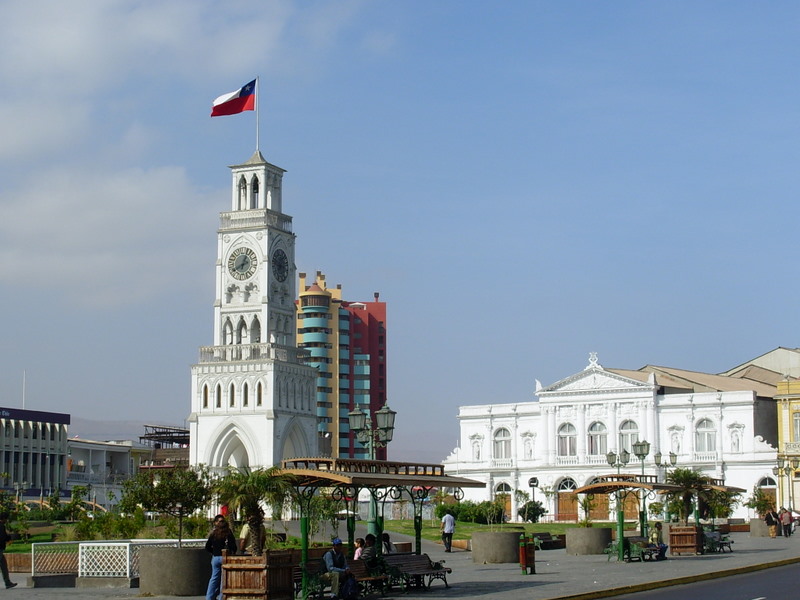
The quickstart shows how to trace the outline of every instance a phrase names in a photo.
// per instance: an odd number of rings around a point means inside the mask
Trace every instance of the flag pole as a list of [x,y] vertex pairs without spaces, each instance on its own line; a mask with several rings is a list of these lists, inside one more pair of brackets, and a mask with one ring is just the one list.
[[256,152],[260,151],[259,150],[259,102],[260,98],[259,83],[260,78],[261,77],[257,76],[256,81],[256,102],[255,100],[256,106]]

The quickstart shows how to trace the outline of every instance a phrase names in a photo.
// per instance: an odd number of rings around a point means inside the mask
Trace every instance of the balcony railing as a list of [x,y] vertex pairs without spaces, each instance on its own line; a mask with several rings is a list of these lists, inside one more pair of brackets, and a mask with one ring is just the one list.
[[491,464],[492,468],[504,468],[506,469],[511,468],[513,462],[511,458],[496,458],[491,460]]
[[293,347],[267,343],[260,344],[240,344],[217,346],[206,346],[200,348],[199,357],[199,363],[229,362],[252,361],[271,359],[283,362],[300,362],[306,358],[308,352]]
[[713,463],[717,461],[717,455],[716,451],[711,451],[709,452],[693,452],[693,458],[694,462],[707,463]]
[[244,211],[237,211],[221,213],[220,222],[220,229],[224,230],[230,228],[236,229],[247,228],[261,229],[266,226],[277,228],[287,233],[292,233],[292,218],[287,215],[271,211],[267,209],[255,209]]

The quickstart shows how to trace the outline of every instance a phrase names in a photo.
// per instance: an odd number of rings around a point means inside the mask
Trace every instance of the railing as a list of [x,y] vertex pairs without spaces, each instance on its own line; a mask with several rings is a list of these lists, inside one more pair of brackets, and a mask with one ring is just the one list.
[[[139,551],[144,546],[177,547],[177,540],[125,540],[123,541],[65,542],[33,543],[32,547],[31,576],[54,574],[76,574],[80,577],[139,577]],[[194,539],[182,541],[182,547],[204,547],[206,539]]]
[[713,463],[717,461],[717,454],[715,450],[710,452],[694,452],[693,456],[694,462]]
[[284,214],[271,211],[267,209],[255,209],[244,211],[237,211],[221,213],[220,218],[220,228],[224,230],[230,228],[238,228],[248,227],[261,229],[265,226],[275,227],[287,233],[292,233],[292,218]]
[[267,359],[272,359],[284,362],[288,361],[299,362],[307,356],[307,351],[292,347],[266,343],[259,344],[236,344],[217,346],[206,346],[200,348],[200,363],[246,361],[251,361]]
[[495,458],[491,460],[491,468],[503,468],[507,469],[512,467],[513,459],[509,458]]
[[577,456],[556,456],[556,465],[561,466],[571,466],[579,464]]

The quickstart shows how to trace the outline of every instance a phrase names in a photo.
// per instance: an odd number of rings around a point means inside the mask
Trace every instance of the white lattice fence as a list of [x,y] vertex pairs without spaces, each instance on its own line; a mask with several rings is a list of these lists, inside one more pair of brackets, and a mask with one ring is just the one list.
[[32,558],[31,563],[32,575],[78,573],[78,564],[79,542],[52,542],[50,543],[36,543],[32,544]]

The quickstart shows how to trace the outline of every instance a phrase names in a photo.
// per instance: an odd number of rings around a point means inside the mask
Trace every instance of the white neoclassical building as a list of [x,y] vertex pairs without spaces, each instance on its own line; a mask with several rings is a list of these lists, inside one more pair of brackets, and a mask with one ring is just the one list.
[[295,300],[296,296],[295,235],[292,230],[292,218],[282,211],[282,179],[284,170],[268,163],[258,150],[247,162],[232,167],[231,210],[221,213],[217,239],[216,284],[213,320],[213,345],[200,348],[199,362],[191,368],[190,465],[203,464],[215,469],[228,467],[247,468],[270,467],[287,458],[317,455],[316,410],[316,371],[304,363],[295,341]]
[[[487,488],[466,490],[466,499],[478,501],[492,499],[498,492],[510,495],[510,514],[517,518],[516,491],[524,491],[545,504],[549,519],[575,521],[579,512],[574,489],[593,482],[597,476],[616,472],[607,463],[607,452],[629,451],[631,459],[621,472],[641,474],[642,462],[633,455],[633,442],[646,439],[652,446],[644,462],[644,474],[664,476],[671,452],[678,467],[693,467],[732,486],[752,490],[755,485],[775,488],[772,472],[776,459],[777,435],[775,383],[785,375],[749,364],[722,376],[649,365],[639,370],[604,369],[599,363],[594,353],[583,370],[544,388],[536,381],[537,401],[465,406],[459,407],[460,445],[443,461],[447,473],[484,481]],[[613,520],[607,501],[598,502],[591,517],[600,520]],[[739,505],[733,517],[747,518],[749,510]],[[653,458],[660,452],[662,467],[656,466]],[[528,487],[532,477],[539,481],[535,488]]]

